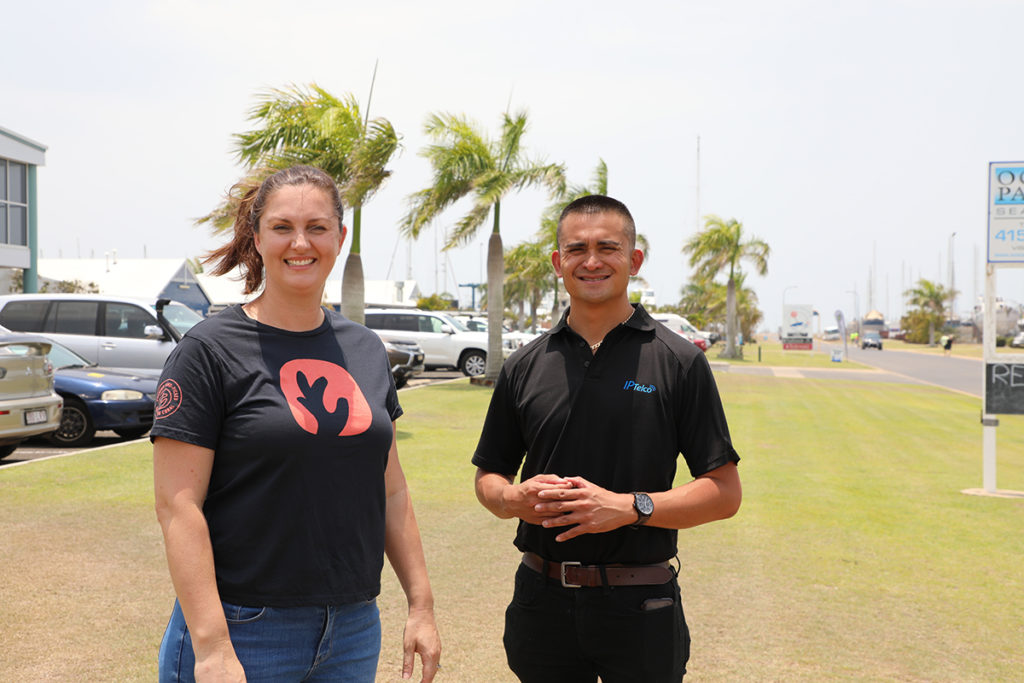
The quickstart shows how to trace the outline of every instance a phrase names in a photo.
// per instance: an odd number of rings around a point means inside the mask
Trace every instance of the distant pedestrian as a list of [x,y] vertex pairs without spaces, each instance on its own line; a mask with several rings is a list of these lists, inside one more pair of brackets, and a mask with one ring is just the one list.
[[943,335],[940,340],[940,342],[944,350],[944,356],[951,356],[951,350],[953,342],[953,338],[952,335]]

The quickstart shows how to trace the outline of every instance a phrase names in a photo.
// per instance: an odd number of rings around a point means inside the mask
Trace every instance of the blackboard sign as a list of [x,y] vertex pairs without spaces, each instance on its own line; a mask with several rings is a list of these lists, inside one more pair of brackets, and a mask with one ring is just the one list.
[[1024,414],[1024,364],[1006,363],[987,363],[985,373],[985,412],[989,414]]

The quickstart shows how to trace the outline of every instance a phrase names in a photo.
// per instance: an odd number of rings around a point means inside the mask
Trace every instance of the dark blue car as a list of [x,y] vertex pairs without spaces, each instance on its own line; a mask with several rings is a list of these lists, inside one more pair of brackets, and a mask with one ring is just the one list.
[[94,365],[68,348],[56,342],[52,342],[49,358],[55,369],[54,389],[64,400],[61,425],[47,436],[53,443],[70,446],[79,446],[89,443],[97,430],[112,430],[124,439],[140,438],[152,428],[154,413],[154,402],[160,371],[128,371]]

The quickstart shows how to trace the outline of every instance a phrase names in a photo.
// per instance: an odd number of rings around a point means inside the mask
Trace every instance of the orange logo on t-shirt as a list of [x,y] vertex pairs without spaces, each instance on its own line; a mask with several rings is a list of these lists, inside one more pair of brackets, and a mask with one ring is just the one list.
[[357,435],[367,431],[372,421],[371,409],[356,381],[345,369],[331,362],[313,359],[298,359],[287,362],[280,370],[280,384],[293,416],[302,429],[313,434],[345,436]]

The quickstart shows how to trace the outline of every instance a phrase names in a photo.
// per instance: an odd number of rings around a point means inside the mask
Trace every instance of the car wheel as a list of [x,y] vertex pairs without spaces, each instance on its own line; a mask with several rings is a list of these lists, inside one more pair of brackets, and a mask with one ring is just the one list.
[[396,389],[400,389],[404,387],[408,382],[408,378],[405,374],[394,378]]
[[459,367],[460,371],[464,374],[471,377],[483,375],[486,369],[486,358],[485,354],[479,351],[467,351],[460,360]]
[[11,444],[0,446],[0,460],[14,453],[20,443],[14,443],[16,444]]
[[133,440],[143,437],[150,429],[150,427],[146,427],[128,428],[112,430],[120,437],[127,440]]
[[89,443],[92,439],[96,430],[85,404],[79,400],[65,397],[60,423],[56,431],[52,432],[48,437],[51,442],[66,446],[79,446]]

